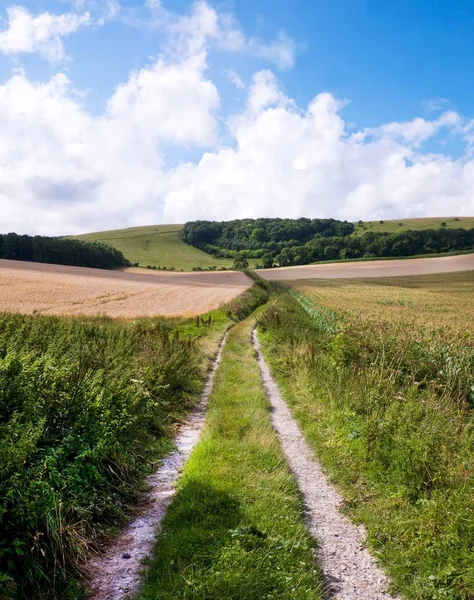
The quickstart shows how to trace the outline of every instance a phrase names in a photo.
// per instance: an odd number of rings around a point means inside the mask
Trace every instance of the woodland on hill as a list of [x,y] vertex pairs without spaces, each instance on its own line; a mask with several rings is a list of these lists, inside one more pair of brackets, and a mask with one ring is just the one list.
[[248,219],[225,222],[197,221],[186,223],[182,233],[183,241],[219,258],[247,259],[252,258],[260,259],[263,267],[298,265],[327,260],[367,258],[383,258],[413,256],[423,254],[432,254],[470,250],[474,248],[474,229],[449,229],[442,226],[437,229],[415,230],[407,230],[393,233],[377,231],[368,231],[359,236],[353,235],[355,228],[353,224],[332,219]]
[[122,252],[113,247],[99,242],[87,242],[76,239],[38,236],[20,235],[13,233],[0,234],[0,258],[13,260],[87,267],[106,269],[113,269],[129,265]]

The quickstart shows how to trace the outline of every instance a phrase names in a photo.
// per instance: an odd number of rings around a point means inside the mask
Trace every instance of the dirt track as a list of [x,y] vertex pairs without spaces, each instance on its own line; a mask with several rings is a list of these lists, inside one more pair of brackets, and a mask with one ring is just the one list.
[[244,291],[252,283],[244,274],[237,272],[199,272],[185,273],[135,270],[115,271],[5,260],[0,260],[0,311],[11,312],[70,315],[104,315],[129,318],[144,316],[189,316],[204,313],[221,305]]
[[273,281],[283,280],[314,279],[362,278],[379,277],[402,276],[441,273],[474,270],[474,254],[456,256],[399,260],[371,261],[299,266],[260,270],[256,271],[262,278]]
[[323,470],[307,444],[301,431],[282,395],[263,356],[255,328],[252,333],[252,341],[257,357],[264,386],[272,408],[271,415],[272,423],[280,439],[284,454],[304,499],[308,526],[317,543],[316,555],[325,575],[328,594],[324,596],[336,600],[389,600],[393,598],[387,591],[389,583],[387,577],[377,565],[365,546],[366,532],[363,527],[355,525],[342,513],[343,499],[330,484]]

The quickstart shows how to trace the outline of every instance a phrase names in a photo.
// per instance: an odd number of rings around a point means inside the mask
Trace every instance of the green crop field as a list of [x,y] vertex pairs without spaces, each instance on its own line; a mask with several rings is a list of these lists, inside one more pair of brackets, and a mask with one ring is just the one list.
[[431,217],[427,218],[401,219],[388,220],[384,220],[353,222],[356,227],[355,235],[362,235],[368,231],[378,232],[381,231],[392,233],[393,232],[399,232],[410,229],[415,230],[438,229],[444,222],[447,229],[455,229],[459,228],[468,229],[474,228],[474,217]]

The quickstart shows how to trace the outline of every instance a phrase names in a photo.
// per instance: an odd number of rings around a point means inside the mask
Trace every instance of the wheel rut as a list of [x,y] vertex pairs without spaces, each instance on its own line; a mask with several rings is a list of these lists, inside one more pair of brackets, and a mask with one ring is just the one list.
[[341,513],[342,498],[329,483],[320,465],[314,458],[276,383],[262,354],[259,340],[255,328],[252,332],[252,343],[256,352],[262,378],[272,409],[272,423],[280,439],[283,450],[290,468],[294,475],[304,499],[308,526],[317,543],[316,557],[324,573],[327,586],[327,597],[339,600],[389,600],[395,598],[388,591],[389,580],[369,553],[364,544],[366,533],[364,527],[355,525]]
[[199,402],[184,425],[180,429],[175,440],[176,449],[163,460],[156,472],[148,477],[149,490],[145,499],[143,512],[125,528],[104,553],[93,558],[88,565],[87,572],[90,579],[89,591],[91,600],[123,600],[132,596],[138,592],[143,571],[143,561],[151,555],[152,549],[160,530],[160,526],[167,509],[175,493],[176,482],[180,472],[199,439],[203,424],[208,401],[212,391],[215,375],[221,361],[222,353],[227,337],[227,332],[221,341],[218,352],[208,376]]

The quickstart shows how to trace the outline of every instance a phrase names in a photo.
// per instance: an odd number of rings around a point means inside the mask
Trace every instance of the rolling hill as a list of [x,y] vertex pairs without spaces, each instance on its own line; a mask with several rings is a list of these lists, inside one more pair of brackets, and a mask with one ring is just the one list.
[[[180,223],[172,225],[155,225],[97,232],[75,236],[70,236],[89,241],[99,241],[109,244],[121,251],[130,262],[138,263],[140,267],[160,267],[173,268],[177,270],[190,271],[197,268],[204,269],[214,267],[218,269],[222,267],[231,268],[233,263],[232,259],[219,259],[183,242],[180,237],[180,233],[183,227]],[[362,235],[369,231],[376,231],[399,232],[409,229],[420,230],[441,227],[444,222],[449,229],[463,228],[467,229],[474,228],[474,217],[437,217],[435,218],[397,219],[393,220],[355,222],[356,230],[353,235]],[[257,266],[251,262],[250,267]]]
[[194,268],[206,269],[213,266],[231,268],[233,259],[217,259],[204,252],[185,243],[181,240],[179,234],[183,227],[182,225],[154,225],[116,230],[98,232],[76,236],[74,236],[87,241],[100,241],[111,245],[120,250],[131,263],[138,263],[142,267],[148,266],[174,268],[178,270],[190,271]]
[[459,228],[468,229],[474,228],[474,217],[430,217],[426,218],[404,219],[354,222],[356,228],[355,235],[361,235],[369,231],[377,232],[382,231],[391,233],[395,232],[399,232],[410,229],[417,230],[436,229],[442,226],[443,222],[448,229],[455,229]]

